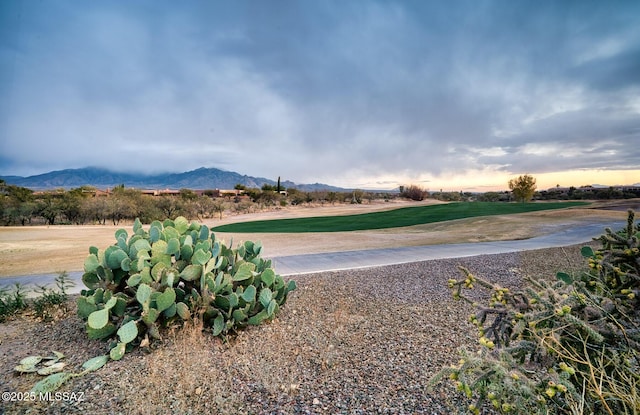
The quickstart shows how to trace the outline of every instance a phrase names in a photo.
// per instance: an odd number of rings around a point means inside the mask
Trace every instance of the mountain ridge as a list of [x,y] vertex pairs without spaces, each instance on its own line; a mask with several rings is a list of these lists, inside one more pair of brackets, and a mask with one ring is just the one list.
[[[264,185],[277,185],[276,181],[270,179],[245,175],[235,172],[209,167],[201,167],[187,172],[177,173],[143,174],[119,172],[97,167],[85,167],[83,168],[58,170],[31,176],[0,176],[8,184],[29,188],[33,190],[49,190],[59,188],[69,189],[84,186],[92,186],[98,188],[109,188],[120,185],[127,187],[146,189],[178,189],[185,188],[194,190],[215,189],[233,189],[238,183],[250,188],[260,188]],[[291,181],[282,181],[281,186],[285,188],[294,188],[304,191],[324,190],[339,191],[348,190],[342,188],[321,183],[307,184],[297,184]]]

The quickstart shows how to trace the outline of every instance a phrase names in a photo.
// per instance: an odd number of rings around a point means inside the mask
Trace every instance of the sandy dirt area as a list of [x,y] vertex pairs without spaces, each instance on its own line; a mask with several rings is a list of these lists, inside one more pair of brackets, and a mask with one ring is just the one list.
[[[407,227],[381,230],[328,233],[282,234],[244,234],[216,233],[218,238],[235,245],[243,240],[262,241],[264,257],[327,252],[437,244],[522,239],[538,236],[550,227],[566,227],[587,222],[625,220],[627,215],[622,202],[616,205],[597,203],[587,208],[576,208],[502,216],[483,217]],[[117,226],[107,225],[76,226],[72,225],[54,226],[0,227],[0,277],[73,271],[81,271],[90,246],[105,248],[115,242],[114,232],[121,227],[131,232],[131,223],[122,223]],[[422,202],[375,202],[358,205],[330,205],[310,207],[289,207],[265,212],[226,216],[221,220],[207,220],[203,222],[209,226],[250,220],[352,214],[394,209],[399,207],[441,203],[432,199]]]

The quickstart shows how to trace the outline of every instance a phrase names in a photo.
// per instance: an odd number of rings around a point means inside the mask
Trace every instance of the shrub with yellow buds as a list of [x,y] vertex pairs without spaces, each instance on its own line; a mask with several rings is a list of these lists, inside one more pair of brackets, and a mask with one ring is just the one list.
[[493,349],[495,346],[494,342],[490,340],[483,336],[479,339],[479,343],[484,346],[490,349]]
[[559,368],[563,371],[571,375],[574,375],[575,373],[575,369],[572,367],[563,362],[560,362],[559,364]]

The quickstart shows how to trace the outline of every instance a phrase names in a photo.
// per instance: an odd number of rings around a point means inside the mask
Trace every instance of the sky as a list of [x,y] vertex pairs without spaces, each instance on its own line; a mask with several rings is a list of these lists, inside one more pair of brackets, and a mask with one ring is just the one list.
[[49,1],[0,1],[0,175],[33,175],[61,169],[92,166],[130,172],[181,172],[203,167],[213,167],[259,177],[369,189],[390,189],[414,183],[429,190],[505,190],[509,179],[528,173],[537,178],[538,188],[595,184],[620,185],[640,183],[640,1],[509,1],[420,1],[302,1],[271,0],[257,1]]

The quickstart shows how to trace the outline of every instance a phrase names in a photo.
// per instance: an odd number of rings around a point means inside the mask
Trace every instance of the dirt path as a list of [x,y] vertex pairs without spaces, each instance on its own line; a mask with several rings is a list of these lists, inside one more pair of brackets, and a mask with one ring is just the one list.
[[[610,210],[611,206],[601,204],[589,209],[577,208],[512,215],[464,219],[454,221],[382,230],[350,232],[293,234],[244,234],[216,233],[217,237],[229,243],[233,240],[234,245],[244,240],[262,241],[264,248],[263,253],[264,257],[314,253],[420,245],[522,239],[540,235],[549,226],[569,226],[586,222],[600,222],[626,219],[626,212],[618,205],[619,210]],[[0,277],[82,270],[84,260],[91,245],[103,248],[114,243],[114,233],[119,227],[131,231],[131,224],[122,224],[118,226],[69,226],[0,227]],[[440,203],[432,200],[422,202],[376,202],[369,204],[308,207],[293,207],[267,212],[225,217],[221,220],[210,220],[203,222],[210,226],[250,220],[349,214],[386,210],[407,206]]]

